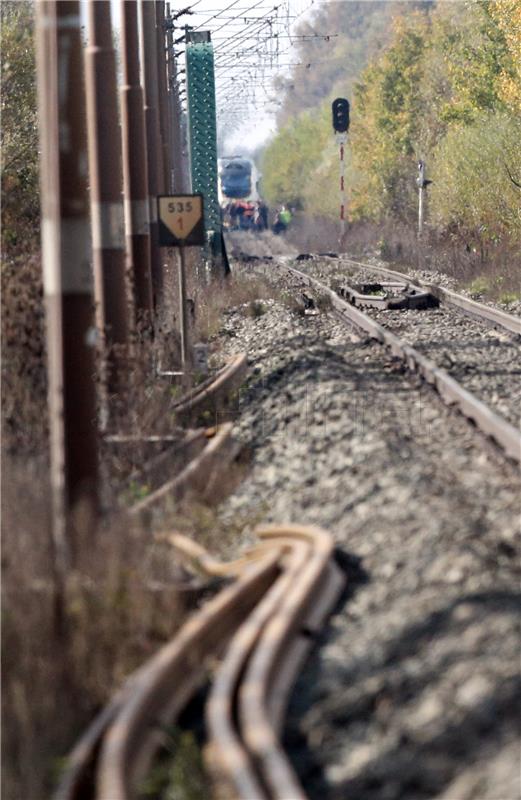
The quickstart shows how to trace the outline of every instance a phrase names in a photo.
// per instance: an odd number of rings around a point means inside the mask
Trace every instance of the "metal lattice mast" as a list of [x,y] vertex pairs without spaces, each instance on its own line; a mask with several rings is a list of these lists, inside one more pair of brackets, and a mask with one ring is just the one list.
[[218,174],[216,128],[216,109],[213,47],[210,38],[210,33],[206,31],[187,32],[186,60],[189,138],[192,192],[203,193],[206,231],[215,254],[220,255],[221,251],[220,243],[222,234],[220,208],[218,198]]

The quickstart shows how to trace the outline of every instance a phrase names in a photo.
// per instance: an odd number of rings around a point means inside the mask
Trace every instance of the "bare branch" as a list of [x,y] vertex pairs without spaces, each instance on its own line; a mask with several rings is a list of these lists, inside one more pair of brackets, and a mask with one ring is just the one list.
[[507,173],[513,185],[517,188],[521,190],[521,183],[517,182],[514,178],[508,166],[505,161],[504,165]]

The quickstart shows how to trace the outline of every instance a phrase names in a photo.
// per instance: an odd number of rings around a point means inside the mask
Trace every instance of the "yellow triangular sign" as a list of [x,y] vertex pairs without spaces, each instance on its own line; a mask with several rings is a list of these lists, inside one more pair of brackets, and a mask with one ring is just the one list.
[[178,195],[174,196],[166,196],[158,198],[159,219],[178,240],[186,240],[195,227],[202,218],[203,214],[203,201],[200,195]]

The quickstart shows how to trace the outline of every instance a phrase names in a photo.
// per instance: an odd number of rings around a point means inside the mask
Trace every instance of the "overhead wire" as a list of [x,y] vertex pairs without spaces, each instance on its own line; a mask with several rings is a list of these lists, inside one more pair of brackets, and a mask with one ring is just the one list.
[[[321,34],[310,25],[311,33],[293,33],[295,22],[307,13],[315,4],[314,0],[307,4],[296,14],[292,13],[290,0],[284,0],[272,5],[266,4],[266,0],[260,0],[248,6],[243,0],[234,0],[220,9],[215,9],[195,26],[186,26],[188,30],[196,31],[208,28],[213,42],[218,42],[214,48],[216,80],[216,94],[218,98],[218,116],[223,117],[236,117],[245,116],[247,108],[262,108],[273,107],[279,101],[268,96],[265,83],[270,84],[278,70],[292,68],[309,68],[335,59],[305,62],[288,60],[283,62],[280,58],[292,51],[293,42],[318,40],[325,43],[339,34]],[[186,10],[198,17],[209,14],[203,9],[194,11],[204,0],[198,0]],[[231,36],[215,36],[225,28],[234,29]],[[261,89],[267,99],[259,98],[255,91]],[[278,45],[283,40],[288,40],[288,47]],[[240,106],[239,112],[235,109],[238,102]]]

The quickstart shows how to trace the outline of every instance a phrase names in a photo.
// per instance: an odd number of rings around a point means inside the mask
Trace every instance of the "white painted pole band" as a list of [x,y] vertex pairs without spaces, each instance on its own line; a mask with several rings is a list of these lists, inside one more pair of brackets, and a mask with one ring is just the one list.
[[125,227],[127,236],[140,235],[148,235],[150,227],[149,216],[149,200],[130,200],[126,199],[124,204],[125,220]]
[[[82,218],[62,219],[58,227],[55,220],[42,218],[42,254],[44,293],[48,296],[60,294],[91,294],[93,290],[93,278],[91,258],[90,226],[87,216]],[[62,267],[61,276],[56,268],[56,263],[61,263]]]
[[122,249],[124,246],[124,215],[122,202],[113,203],[109,202],[92,202],[91,206],[93,237],[93,248],[97,250],[102,249]]

